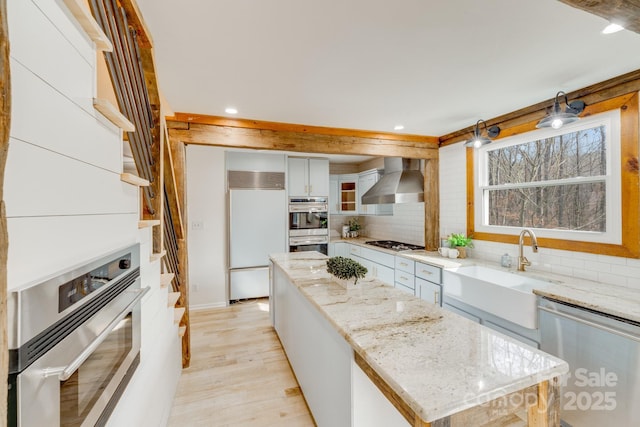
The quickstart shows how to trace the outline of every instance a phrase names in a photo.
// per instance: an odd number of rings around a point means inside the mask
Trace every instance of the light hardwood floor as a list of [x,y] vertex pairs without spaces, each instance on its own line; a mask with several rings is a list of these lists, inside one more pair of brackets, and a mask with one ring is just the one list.
[[275,332],[270,324],[267,298],[234,304],[230,307],[191,312],[191,366],[182,372],[168,425],[173,427],[202,426],[280,426],[303,427],[315,425]]

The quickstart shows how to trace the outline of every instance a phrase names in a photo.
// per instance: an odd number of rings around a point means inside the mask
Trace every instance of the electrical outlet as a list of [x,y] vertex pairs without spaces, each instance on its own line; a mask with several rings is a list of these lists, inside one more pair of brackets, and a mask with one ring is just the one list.
[[192,230],[201,230],[204,228],[204,224],[203,221],[199,220],[200,221],[192,221],[191,226]]

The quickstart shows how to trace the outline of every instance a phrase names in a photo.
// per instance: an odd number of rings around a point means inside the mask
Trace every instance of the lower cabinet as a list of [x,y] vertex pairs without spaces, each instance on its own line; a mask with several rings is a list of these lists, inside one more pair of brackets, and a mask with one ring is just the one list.
[[300,292],[295,285],[291,284],[283,271],[277,267],[273,267],[272,297],[274,314],[274,326],[309,407],[318,426],[351,426],[351,367],[353,352],[350,346],[306,298]]
[[442,289],[441,285],[433,283],[423,279],[416,277],[415,282],[416,286],[415,291],[417,296],[426,301],[434,304],[441,305],[441,299]]
[[[540,336],[539,329],[528,329],[504,319],[448,296],[444,294],[442,307],[448,310],[516,339],[525,344],[538,348],[540,347]],[[444,286],[446,290],[446,284]]]
[[346,427],[378,427],[397,426],[402,427],[410,425],[355,362],[353,349],[320,312],[307,299],[289,279],[282,269],[271,264],[271,296],[270,300],[273,324],[317,426]]

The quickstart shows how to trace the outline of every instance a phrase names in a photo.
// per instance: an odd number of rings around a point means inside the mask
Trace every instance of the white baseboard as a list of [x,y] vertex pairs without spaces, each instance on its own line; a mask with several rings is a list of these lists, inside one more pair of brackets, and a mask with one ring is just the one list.
[[189,310],[192,311],[197,311],[209,309],[214,308],[223,308],[228,306],[228,302],[214,302],[216,303],[203,304],[189,305]]

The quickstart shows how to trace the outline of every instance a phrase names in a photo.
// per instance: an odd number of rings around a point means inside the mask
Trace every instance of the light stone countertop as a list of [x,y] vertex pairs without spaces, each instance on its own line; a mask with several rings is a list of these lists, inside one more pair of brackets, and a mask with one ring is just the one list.
[[335,283],[326,271],[326,256],[316,252],[272,254],[270,259],[283,270],[290,280],[377,373],[424,421],[431,422],[569,372],[567,363],[559,359],[376,280],[366,282],[360,281],[355,288],[345,289]]
[[396,251],[379,248],[367,244],[364,242],[377,239],[366,237],[333,240],[332,241],[342,241],[367,247],[448,269],[454,269],[461,266],[470,265],[480,265],[527,276],[551,283],[547,287],[534,289],[533,292],[537,295],[548,298],[640,323],[640,289],[631,288],[596,282],[590,280],[550,273],[537,271],[518,272],[515,267],[507,268],[501,267],[500,264],[471,258],[453,260],[442,257],[436,251]]

